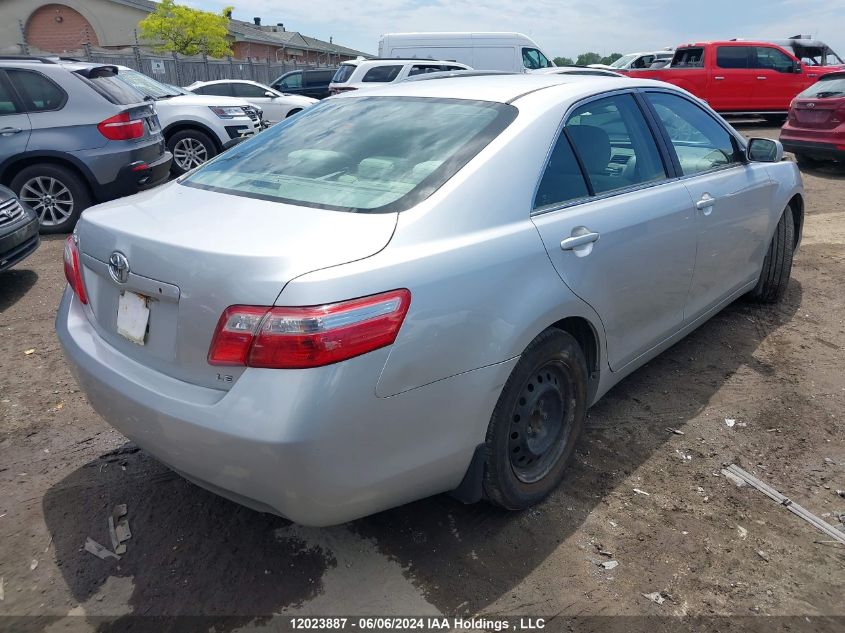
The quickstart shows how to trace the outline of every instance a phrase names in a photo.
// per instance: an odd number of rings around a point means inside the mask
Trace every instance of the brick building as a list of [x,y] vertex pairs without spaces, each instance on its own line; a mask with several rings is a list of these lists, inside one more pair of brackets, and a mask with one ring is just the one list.
[[[62,53],[78,51],[86,45],[114,49],[129,47],[138,43],[136,34],[138,22],[155,10],[156,3],[151,0],[61,0],[54,2],[43,0],[0,0],[0,54],[15,54],[28,51]],[[263,25],[258,17],[251,22],[230,19],[229,32],[234,59],[268,59],[275,62],[292,61],[308,65],[333,64],[365,54],[359,51],[322,40],[286,30],[283,24]]]

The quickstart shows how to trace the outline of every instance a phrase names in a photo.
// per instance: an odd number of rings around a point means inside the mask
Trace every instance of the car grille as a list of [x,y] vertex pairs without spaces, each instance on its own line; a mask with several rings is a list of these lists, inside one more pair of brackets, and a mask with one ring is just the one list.
[[23,216],[24,212],[23,208],[17,199],[12,199],[4,202],[0,202],[0,227],[11,224],[19,219]]

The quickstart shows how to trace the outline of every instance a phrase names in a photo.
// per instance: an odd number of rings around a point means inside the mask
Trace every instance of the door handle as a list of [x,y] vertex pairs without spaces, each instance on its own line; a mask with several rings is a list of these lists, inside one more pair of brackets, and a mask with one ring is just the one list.
[[720,81],[725,79],[725,77],[723,76],[716,76],[715,75],[714,80]]
[[0,135],[8,136],[9,135],[16,134],[22,132],[22,129],[18,128],[10,127],[0,128]]
[[600,234],[595,232],[588,232],[578,235],[572,236],[561,241],[560,246],[561,250],[567,251],[576,249],[577,248],[598,241]]
[[768,79],[764,76],[757,76],[756,79],[759,80],[765,80]]
[[716,201],[717,200],[708,193],[704,193],[700,199],[694,204],[697,210],[703,211],[704,215],[709,215],[712,211],[712,209]]

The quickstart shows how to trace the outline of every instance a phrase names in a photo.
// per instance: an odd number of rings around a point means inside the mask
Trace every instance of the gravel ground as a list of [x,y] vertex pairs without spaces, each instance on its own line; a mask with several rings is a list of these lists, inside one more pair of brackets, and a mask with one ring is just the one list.
[[[812,620],[814,630],[845,628],[845,548],[755,490],[737,487],[719,474],[723,464],[737,463],[835,526],[845,504],[835,490],[845,488],[845,379],[843,375],[845,272],[845,168],[831,166],[805,173],[807,207],[805,233],[785,302],[772,308],[738,302],[615,387],[589,414],[588,428],[566,482],[540,507],[517,515],[483,505],[465,506],[442,495],[332,529],[307,529],[238,506],[193,486],[130,444],[93,412],[71,377],[54,333],[53,319],[63,284],[60,238],[46,238],[36,254],[0,279],[0,616],[31,616],[20,620],[0,618],[0,628],[19,630],[126,630],[131,615],[205,615],[219,632],[252,627],[271,614],[430,614],[545,617],[675,615],[753,617],[721,622],[774,622],[756,616],[840,616],[830,620]],[[108,545],[107,515],[114,504],[126,503],[133,535],[121,560],[100,560],[82,549],[87,536]],[[778,130],[744,124],[744,134],[775,136]],[[665,601],[660,606],[642,595],[662,591]],[[619,564],[609,571],[598,564],[612,560]],[[81,616],[53,621],[47,616]]]

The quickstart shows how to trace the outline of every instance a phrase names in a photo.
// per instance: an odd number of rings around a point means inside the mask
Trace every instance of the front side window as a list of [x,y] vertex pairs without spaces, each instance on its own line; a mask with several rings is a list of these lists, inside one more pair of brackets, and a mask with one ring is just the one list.
[[232,84],[234,91],[234,96],[245,98],[253,98],[266,97],[265,92],[269,91],[265,88],[251,84],[245,83],[235,83]]
[[794,61],[785,53],[775,48],[754,46],[756,61],[756,67],[759,68],[772,70],[783,73],[790,73],[795,70]]
[[395,80],[402,68],[402,65],[386,65],[384,66],[376,66],[367,71],[362,79],[363,82],[391,82]]
[[523,48],[522,51],[523,64],[525,68],[532,70],[554,66],[545,56],[542,52],[534,48]]
[[28,112],[37,112],[57,110],[63,107],[66,101],[66,95],[62,89],[42,74],[32,71],[9,69],[8,75],[24,102],[24,109]]
[[724,167],[740,161],[734,139],[712,116],[699,106],[682,97],[665,93],[647,93],[647,95],[665,129],[674,148],[684,176]]
[[594,100],[575,109],[566,124],[565,131],[572,142],[594,193],[598,194],[666,178],[666,173],[656,143],[636,102],[632,95],[621,95]]
[[422,74],[426,74],[436,72],[440,72],[444,68],[439,65],[425,65],[419,64],[411,67],[408,76],[413,76]]
[[477,154],[515,118],[517,109],[510,105],[472,100],[396,97],[362,97],[341,100],[327,100],[235,147],[197,169],[181,184],[229,194],[319,208],[355,212],[392,212],[404,210],[427,198]]
[[297,74],[290,75],[284,78],[279,84],[279,88],[283,89],[298,89],[302,88],[303,82],[303,77],[301,73],[295,73]]
[[717,49],[717,66],[724,69],[745,69],[749,68],[749,47],[745,46],[719,46]]

